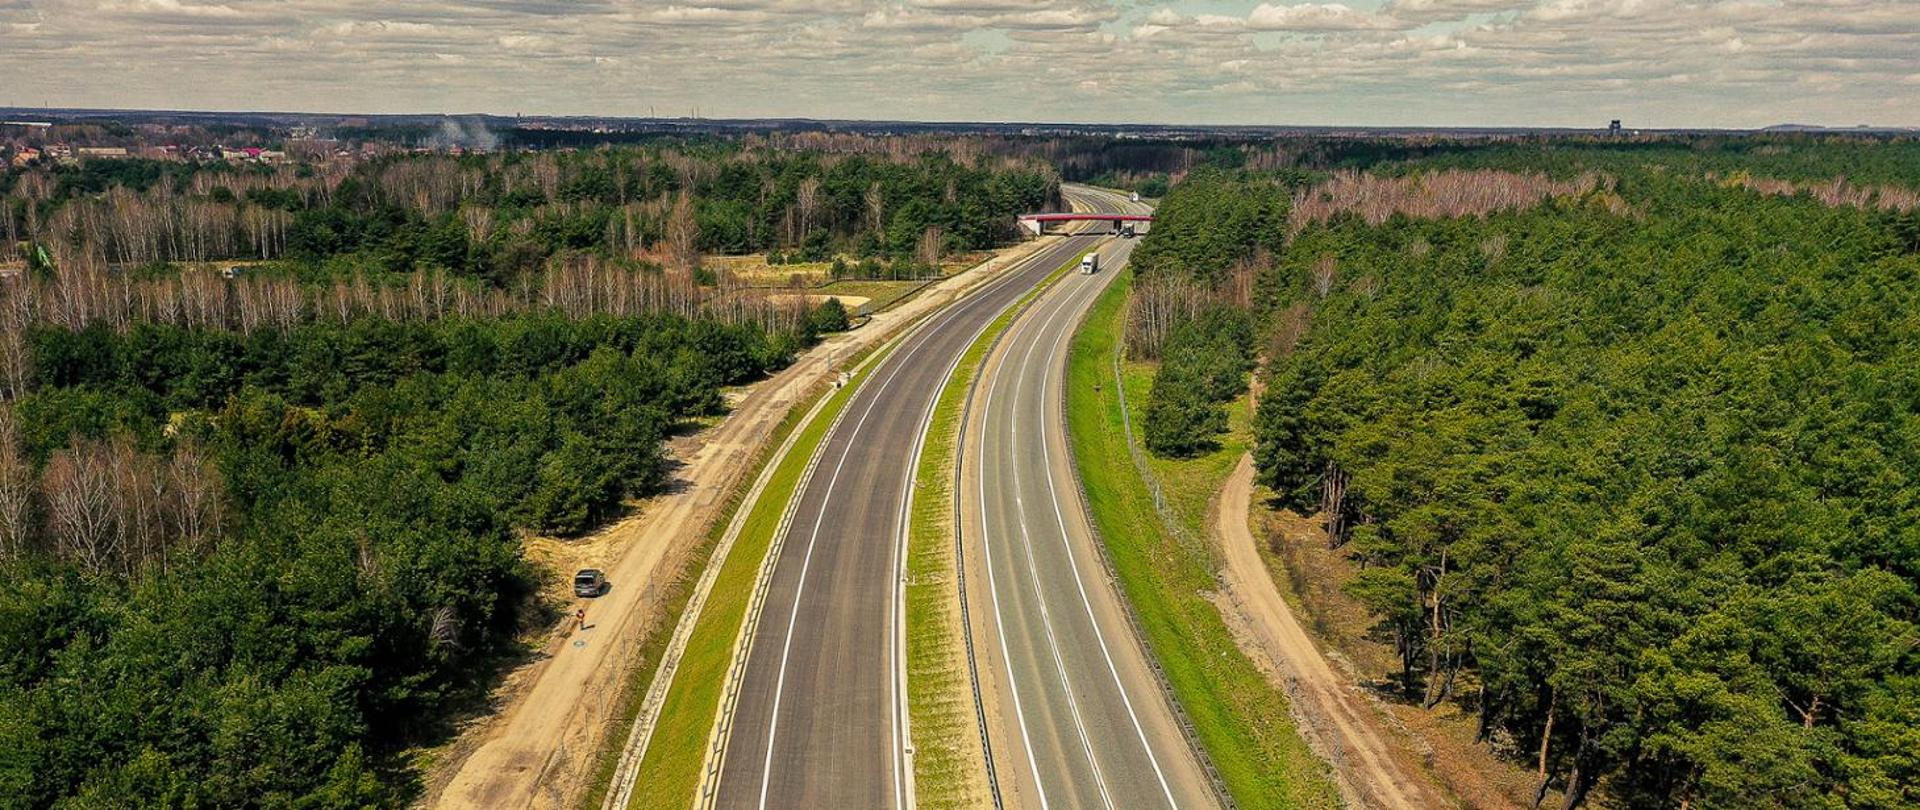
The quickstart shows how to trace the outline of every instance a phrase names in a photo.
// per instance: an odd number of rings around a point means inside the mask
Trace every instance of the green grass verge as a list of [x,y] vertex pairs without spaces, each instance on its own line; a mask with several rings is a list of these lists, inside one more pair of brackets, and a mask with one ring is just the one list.
[[1077,255],[1000,314],[966,351],[937,398],[916,474],[914,502],[910,519],[905,597],[909,710],[915,751],[914,776],[917,807],[931,809],[983,807],[992,804],[967,667],[956,587],[957,571],[953,485],[963,406],[988,350],[1021,310],[1081,260]]
[[[745,508],[751,509],[717,577],[678,666],[638,772],[631,808],[685,810],[700,788],[702,766],[733,650],[757,577],[788,501],[794,496],[801,477],[834,420],[859,387],[857,383],[835,391],[821,412],[804,426],[791,450],[775,462],[779,465],[758,498]],[[795,407],[787,419],[795,422],[812,406],[810,402]],[[776,449],[790,428],[768,446]],[[724,530],[724,519],[716,525],[715,538]]]
[[[1308,748],[1292,722],[1287,699],[1238,648],[1218,611],[1205,595],[1217,589],[1213,554],[1207,539],[1207,513],[1212,496],[1246,448],[1244,417],[1235,416],[1242,428],[1229,436],[1217,452],[1185,461],[1150,460],[1183,537],[1168,531],[1130,453],[1112,361],[1124,328],[1124,307],[1132,272],[1125,272],[1103,293],[1074,337],[1068,364],[1067,409],[1070,440],[1092,514],[1123,591],[1139,618],[1146,641],[1232,798],[1243,808],[1324,808],[1340,806],[1339,796],[1326,767]],[[1126,399],[1136,428],[1141,422],[1151,383],[1151,367],[1127,366]]]
[[[590,786],[578,806],[584,810],[597,810],[605,801],[632,725],[636,722],[647,692],[679,619],[685,610],[703,570],[702,566],[690,563],[681,570],[663,594],[667,619],[656,623],[647,633],[620,696],[612,721],[613,726],[596,757],[595,772]],[[690,560],[708,560],[761,470],[775,451],[782,445],[811,407],[813,400],[808,399],[790,409],[750,465],[751,474],[742,477],[729,494],[725,505],[699,545],[689,555]]]

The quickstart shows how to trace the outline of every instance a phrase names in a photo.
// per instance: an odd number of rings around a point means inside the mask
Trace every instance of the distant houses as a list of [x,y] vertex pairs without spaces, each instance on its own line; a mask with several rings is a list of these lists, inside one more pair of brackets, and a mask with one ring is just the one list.
[[68,164],[85,160],[142,158],[152,160],[176,160],[206,162],[226,161],[270,164],[286,161],[289,157],[286,151],[256,147],[198,146],[160,145],[132,148],[120,146],[77,146],[61,143],[48,143],[37,146],[16,143],[11,150],[6,150],[5,142],[0,142],[0,154],[6,155],[6,164],[20,169],[40,160]]

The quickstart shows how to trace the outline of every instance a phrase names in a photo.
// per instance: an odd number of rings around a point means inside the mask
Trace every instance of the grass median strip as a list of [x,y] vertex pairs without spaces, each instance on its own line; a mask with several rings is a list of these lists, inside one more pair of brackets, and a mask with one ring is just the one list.
[[[868,374],[856,376],[855,384],[827,393],[831,398],[812,420],[799,427],[800,435],[787,454],[773,461],[778,466],[757,499],[740,507],[751,510],[727,558],[715,564],[723,565],[681,659],[638,772],[631,808],[686,808],[699,790],[702,766],[736,639],[758,576],[786,508],[812,458],[834,421]],[[813,403],[797,404],[788,419],[797,421]],[[777,446],[785,437],[779,435],[770,445]]]
[[908,539],[906,602],[908,697],[915,754],[914,773],[918,806],[931,809],[983,807],[992,803],[969,678],[956,584],[958,575],[955,540],[954,481],[964,405],[986,354],[1020,311],[1081,260],[1077,255],[1004,311],[969,346],[942,389],[931,416],[915,480],[915,493]]
[[[1205,596],[1218,588],[1205,523],[1209,500],[1245,448],[1245,430],[1236,431],[1217,452],[1182,461],[1149,460],[1180,532],[1171,530],[1156,509],[1152,495],[1131,455],[1126,415],[1114,375],[1131,275],[1129,270],[1100,296],[1073,340],[1068,366],[1067,411],[1070,441],[1091,512],[1124,593],[1137,614],[1148,645],[1229,794],[1241,808],[1315,808],[1339,806],[1338,794],[1324,763],[1313,755],[1292,723],[1287,700],[1238,648],[1214,605]],[[1139,425],[1151,382],[1150,367],[1125,366],[1125,396],[1134,426]]]

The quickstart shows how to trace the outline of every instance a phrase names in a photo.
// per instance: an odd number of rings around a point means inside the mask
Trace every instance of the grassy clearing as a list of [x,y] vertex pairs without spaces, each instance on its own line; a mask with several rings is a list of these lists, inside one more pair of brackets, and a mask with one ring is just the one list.
[[[766,253],[736,255],[709,255],[702,258],[703,264],[712,269],[724,272],[747,285],[765,287],[790,287],[797,281],[809,293],[820,292],[817,287],[834,283],[831,278],[832,261],[768,264]],[[941,260],[939,277],[944,278],[972,267],[992,255],[992,251],[966,251],[948,255]],[[858,259],[851,257],[840,257],[850,265],[858,265]]]
[[[1091,510],[1123,590],[1138,616],[1147,642],[1232,798],[1243,808],[1337,808],[1339,797],[1325,765],[1311,753],[1292,723],[1287,700],[1237,647],[1217,610],[1205,595],[1216,587],[1211,547],[1207,542],[1207,515],[1211,498],[1246,448],[1244,409],[1236,408],[1236,428],[1218,451],[1189,461],[1150,460],[1149,465],[1161,483],[1179,533],[1168,531],[1129,451],[1121,402],[1115,385],[1113,361],[1124,324],[1124,305],[1132,274],[1128,271],[1103,294],[1074,338],[1068,365],[1068,417],[1070,440]],[[1139,425],[1151,385],[1151,367],[1130,364],[1125,370],[1126,397],[1134,425]]]
[[872,313],[881,312],[907,300],[938,279],[926,280],[848,280],[836,281],[806,290],[809,295],[850,296],[870,299],[868,305]]
[[826,280],[831,270],[831,262],[799,262],[776,265],[768,265],[766,253],[737,255],[711,255],[702,258],[702,263],[712,269],[724,271],[744,283],[761,286],[787,286],[796,277],[801,278],[803,284],[810,286]]
[[[828,404],[804,428],[790,451],[782,458],[759,498],[746,507],[751,510],[716,580],[681,659],[639,770],[631,808],[686,808],[699,790],[702,766],[733,650],[757,577],[788,501],[794,496],[801,477],[833,421],[859,387],[857,383],[832,393]],[[787,419],[794,422],[810,407],[811,402],[796,406]],[[783,428],[782,434],[768,445],[775,449],[791,428]],[[716,523],[715,540],[724,529],[725,519]]]
[[988,350],[1021,310],[1080,260],[1076,256],[998,316],[967,350],[939,394],[931,419],[916,475],[908,544],[906,602],[908,697],[915,753],[914,774],[918,807],[932,809],[982,807],[991,802],[968,674],[956,586],[957,578],[954,501],[955,466],[964,402]]

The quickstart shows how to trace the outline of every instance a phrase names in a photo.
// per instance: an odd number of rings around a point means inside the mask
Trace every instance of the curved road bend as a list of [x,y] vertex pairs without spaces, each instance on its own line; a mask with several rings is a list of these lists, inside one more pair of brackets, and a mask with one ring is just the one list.
[[714,806],[728,808],[882,808],[909,805],[911,767],[904,749],[905,699],[899,677],[901,631],[896,598],[902,559],[906,497],[925,420],[952,364],[991,320],[1059,266],[1100,241],[1098,236],[1070,236],[1044,249],[987,286],[934,315],[873,369],[825,442],[819,465],[803,490],[774,569],[764,609],[752,640],[722,759]]
[[[995,708],[989,719],[999,780],[1009,806],[1044,808],[1206,808],[1217,804],[1207,776],[1181,732],[1171,707],[1150,670],[1146,652],[1123,614],[1117,586],[1107,578],[1085,515],[1064,434],[1062,399],[1068,343],[1076,326],[1132,250],[1132,240],[1112,240],[1102,248],[1102,272],[1091,276],[1073,274],[1051,289],[1012,326],[982,375],[965,437],[961,510],[967,529],[970,598],[980,600],[974,615],[985,689]],[[1109,194],[1107,207],[1146,208]]]

